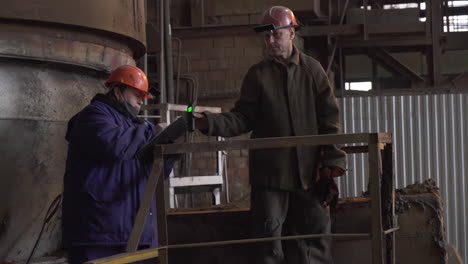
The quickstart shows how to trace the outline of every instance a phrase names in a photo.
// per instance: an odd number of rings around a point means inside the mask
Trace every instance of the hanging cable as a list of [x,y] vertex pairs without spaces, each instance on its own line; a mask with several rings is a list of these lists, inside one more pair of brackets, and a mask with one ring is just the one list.
[[61,204],[62,194],[59,194],[53,201],[49,207],[48,209],[44,220],[39,234],[37,239],[36,240],[31,252],[25,264],[29,264],[32,258],[39,243],[41,237],[46,225],[49,223],[52,218],[56,213],[60,207]]

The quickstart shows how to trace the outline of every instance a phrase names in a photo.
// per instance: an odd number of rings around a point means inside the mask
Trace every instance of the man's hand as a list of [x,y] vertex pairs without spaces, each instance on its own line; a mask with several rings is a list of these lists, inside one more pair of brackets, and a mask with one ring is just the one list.
[[336,167],[322,167],[319,171],[319,173],[320,179],[325,178],[333,178],[343,176],[345,172],[343,169]]
[[208,130],[208,121],[206,117],[202,114],[198,113],[194,113],[195,123],[196,130],[197,129],[201,131],[205,131]]
[[335,177],[343,176],[345,171],[343,169],[335,167],[324,167],[319,170],[319,179],[317,182],[317,192],[319,199],[321,203],[324,208],[330,206],[334,207],[337,203],[339,194],[339,190],[334,180]]

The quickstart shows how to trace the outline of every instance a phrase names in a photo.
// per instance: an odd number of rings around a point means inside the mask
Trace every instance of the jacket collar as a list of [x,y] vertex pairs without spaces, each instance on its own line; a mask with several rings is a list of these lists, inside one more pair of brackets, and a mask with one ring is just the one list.
[[96,101],[101,102],[110,106],[117,110],[118,112],[122,114],[126,117],[131,119],[139,123],[144,123],[144,121],[140,118],[134,118],[126,109],[122,104],[113,98],[109,96],[100,93],[95,95],[95,97],[90,101],[92,102]]
[[295,63],[293,64],[299,65],[300,61],[300,52],[295,45],[293,45],[293,49],[292,54],[290,59],[290,63]]
[[[289,63],[289,64],[293,63],[291,64],[299,65],[300,61],[300,52],[294,44],[293,47],[293,48]],[[278,59],[272,56],[270,56],[271,59],[276,62],[284,65],[284,63]]]

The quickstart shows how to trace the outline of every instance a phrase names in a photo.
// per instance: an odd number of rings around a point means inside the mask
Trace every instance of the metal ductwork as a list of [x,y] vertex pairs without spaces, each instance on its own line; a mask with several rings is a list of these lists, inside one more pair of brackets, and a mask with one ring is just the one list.
[[[23,260],[27,258],[38,235],[47,210],[53,199],[62,192],[63,177],[67,145],[64,138],[68,120],[86,105],[96,93],[106,91],[102,84],[107,72],[120,65],[127,64],[135,65],[135,60],[145,53],[146,40],[144,0],[88,0],[74,1],[52,0],[18,0],[3,2],[0,11],[0,147],[2,157],[0,163],[0,260],[7,261]],[[36,251],[36,257],[53,252],[60,247],[61,237],[60,218],[56,216],[47,226]]]

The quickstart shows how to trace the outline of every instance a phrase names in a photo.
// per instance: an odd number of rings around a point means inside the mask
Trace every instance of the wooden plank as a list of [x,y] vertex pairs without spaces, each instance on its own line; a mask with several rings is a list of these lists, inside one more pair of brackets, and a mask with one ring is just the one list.
[[154,196],[156,189],[157,184],[163,169],[163,165],[162,152],[161,148],[156,146],[154,152],[155,150],[155,159],[152,170],[145,188],[144,194],[140,204],[128,243],[127,242],[126,252],[134,252],[137,250],[146,219],[150,209],[151,201]]
[[381,187],[381,174],[382,170],[381,161],[380,148],[377,135],[374,135],[370,138],[373,140],[369,144],[369,153],[368,157],[369,161],[369,177],[370,185],[371,209],[371,219],[372,241],[372,264],[384,264],[383,232],[382,220]]
[[119,254],[104,258],[89,261],[84,263],[85,264],[122,264],[134,262],[153,258],[157,258],[159,255],[159,250],[157,249],[146,249],[144,250],[140,250],[138,251]]
[[357,143],[368,143],[370,135],[381,135],[379,134],[358,133],[356,134],[316,135],[306,136],[284,137],[277,137],[243,140],[233,140],[218,142],[208,142],[186,143],[163,145],[161,145],[165,154],[187,153],[196,152],[212,152],[222,150],[256,149],[262,149],[300,146],[325,145],[334,144]]

